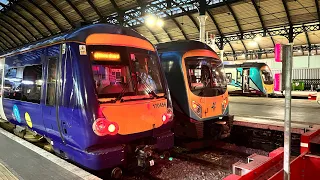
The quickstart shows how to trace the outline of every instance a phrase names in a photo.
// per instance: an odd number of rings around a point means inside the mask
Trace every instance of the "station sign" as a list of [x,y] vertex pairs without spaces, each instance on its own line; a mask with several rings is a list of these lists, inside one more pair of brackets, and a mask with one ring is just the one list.
[[275,62],[282,62],[282,45],[280,44],[275,44],[274,52]]
[[281,77],[281,73],[275,73],[274,78],[274,91],[281,91],[282,89],[281,84],[282,78]]

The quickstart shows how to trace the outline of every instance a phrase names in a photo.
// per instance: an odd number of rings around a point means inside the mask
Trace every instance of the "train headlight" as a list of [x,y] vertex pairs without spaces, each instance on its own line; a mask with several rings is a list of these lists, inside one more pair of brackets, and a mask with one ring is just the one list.
[[163,124],[165,124],[170,121],[172,121],[174,116],[172,108],[168,108],[166,113],[164,114],[163,114],[162,118]]
[[92,126],[94,133],[99,136],[112,135],[116,135],[118,133],[119,129],[119,127],[117,123],[108,121],[107,119],[103,118],[99,118],[95,120]]
[[225,98],[222,102],[222,113],[224,113],[228,105],[227,98]]
[[195,113],[201,118],[202,118],[202,109],[201,105],[197,103],[194,101],[192,101],[192,108]]

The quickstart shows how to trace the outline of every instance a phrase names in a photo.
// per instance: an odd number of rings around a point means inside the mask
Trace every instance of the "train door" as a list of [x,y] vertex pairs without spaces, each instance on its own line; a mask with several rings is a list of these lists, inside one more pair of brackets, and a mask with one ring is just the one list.
[[243,74],[242,79],[243,77],[242,81],[242,85],[243,93],[249,93],[249,78],[250,70],[249,68],[245,69],[244,67],[243,72]]
[[61,141],[59,140],[63,139],[63,135],[61,129],[62,129],[59,118],[58,117],[58,111],[57,96],[58,98],[57,90],[58,70],[59,60],[59,56],[52,56],[50,57],[46,57],[46,68],[45,66],[46,74],[45,78],[46,80],[46,87],[43,93],[45,98],[44,99],[43,114],[43,118],[44,124],[46,128],[47,133],[51,136],[51,140],[55,141],[56,140]]
[[4,112],[3,105],[3,95],[2,91],[3,93],[4,75],[4,70],[5,58],[0,58],[0,121],[2,120],[6,120],[7,122],[7,119]]

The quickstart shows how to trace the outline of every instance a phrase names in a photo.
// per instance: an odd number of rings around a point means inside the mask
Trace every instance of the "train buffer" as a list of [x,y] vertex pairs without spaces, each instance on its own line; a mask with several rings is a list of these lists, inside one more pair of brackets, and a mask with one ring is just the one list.
[[[275,180],[283,180],[283,156],[284,154],[282,146],[274,151],[270,152],[268,157],[266,157],[254,154],[248,157],[248,163],[235,163],[233,166],[233,174],[228,176],[223,180],[258,180],[262,179]],[[309,180],[318,179],[318,173],[320,170],[320,129],[315,130],[311,131],[305,133],[301,136],[300,149],[300,154],[298,157],[292,158],[290,165],[290,173],[291,179],[298,180]]]

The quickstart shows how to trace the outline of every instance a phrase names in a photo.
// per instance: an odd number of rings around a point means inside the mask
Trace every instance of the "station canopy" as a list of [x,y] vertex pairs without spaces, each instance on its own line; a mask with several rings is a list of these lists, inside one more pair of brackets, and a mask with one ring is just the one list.
[[[200,27],[198,18],[200,6],[198,0],[0,0],[0,52],[4,52],[57,34],[89,24],[100,22],[119,24],[135,29],[155,44],[165,42],[179,40],[198,40]],[[212,45],[217,50],[223,48],[227,60],[250,58],[273,58],[274,43],[284,43],[294,42],[294,55],[317,55],[320,44],[320,22],[319,0],[206,0],[206,27],[207,43]],[[162,21],[160,25],[152,25],[146,23],[151,16]]]

